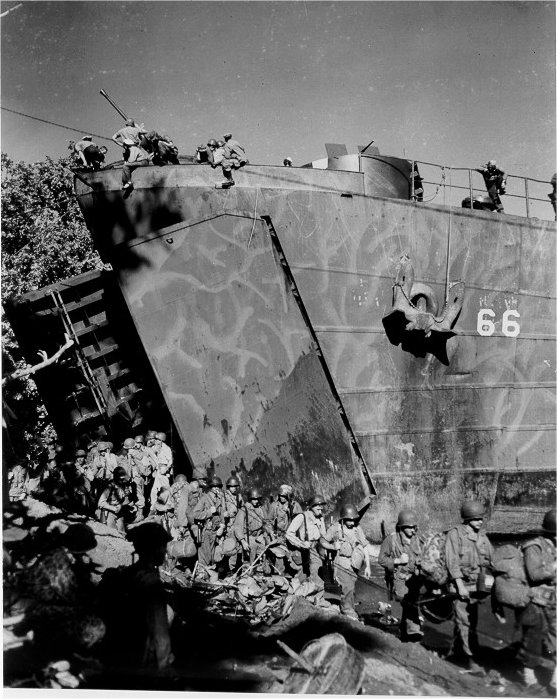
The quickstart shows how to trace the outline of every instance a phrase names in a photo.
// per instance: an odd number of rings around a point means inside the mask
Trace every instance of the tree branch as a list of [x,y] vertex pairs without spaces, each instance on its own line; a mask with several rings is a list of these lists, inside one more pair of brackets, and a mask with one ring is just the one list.
[[65,351],[75,344],[66,332],[65,337],[65,344],[60,347],[58,351],[49,358],[46,352],[42,350],[37,351],[40,357],[41,357],[42,361],[35,365],[27,367],[23,369],[19,369],[5,377],[2,381],[2,386],[9,381],[21,378],[25,376],[30,375],[56,362]]

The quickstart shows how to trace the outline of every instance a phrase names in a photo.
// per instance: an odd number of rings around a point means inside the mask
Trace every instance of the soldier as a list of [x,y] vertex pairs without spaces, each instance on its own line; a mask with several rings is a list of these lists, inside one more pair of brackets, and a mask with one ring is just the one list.
[[218,476],[213,476],[209,483],[209,491],[201,496],[193,511],[194,520],[201,533],[198,554],[198,560],[201,565],[208,566],[218,562],[215,557],[215,548],[225,532],[225,520],[226,508],[222,490],[223,486],[222,481]]
[[85,134],[80,140],[73,144],[73,148],[76,155],[81,161],[84,167],[94,169],[92,170],[100,170],[105,159],[106,148],[104,147],[99,148],[97,144],[93,142],[92,137]]
[[292,497],[293,489],[290,485],[284,484],[280,486],[277,499],[270,504],[268,518],[270,522],[272,530],[273,538],[280,542],[276,547],[272,547],[269,552],[269,559],[279,574],[292,573],[297,572],[290,565],[289,549],[286,545],[286,532],[294,516],[302,513],[302,508],[299,502]]
[[215,168],[219,165],[221,165],[224,178],[221,187],[228,187],[232,186],[236,183],[232,177],[232,169],[240,167],[240,163],[239,160],[227,156],[227,152],[224,141],[220,140],[216,142],[216,147],[213,153],[213,160],[211,164],[211,168]]
[[461,508],[462,523],[448,531],[445,546],[445,556],[450,584],[450,590],[458,595],[453,604],[455,621],[452,655],[457,656],[459,649],[463,652],[468,670],[475,674],[483,674],[483,669],[473,658],[478,649],[477,632],[478,611],[479,599],[471,599],[471,594],[477,590],[479,576],[491,568],[493,549],[489,539],[481,530],[485,514],[483,505],[475,501],[465,501]]
[[224,493],[225,503],[225,530],[222,541],[222,550],[224,559],[223,568],[226,572],[234,572],[242,563],[241,549],[234,535],[234,522],[239,509],[244,506],[244,501],[240,491],[240,481],[233,475],[226,480],[226,489]]
[[527,687],[537,684],[535,668],[542,668],[550,672],[549,688],[555,693],[556,606],[556,510],[552,509],[545,514],[542,525],[542,534],[523,545],[524,563],[530,589],[530,602],[520,613],[518,619],[522,632],[522,636],[517,657],[523,662],[523,682]]
[[203,466],[193,468],[192,481],[181,492],[177,507],[175,511],[176,515],[176,525],[182,529],[191,528],[195,539],[199,544],[199,539],[197,530],[194,526],[194,521],[193,512],[207,486],[207,469]]
[[93,514],[95,501],[94,499],[92,485],[89,475],[89,468],[86,466],[85,461],[87,455],[84,450],[80,449],[75,452],[75,460],[72,466],[70,481],[72,499],[75,504],[76,512],[91,515]]
[[[201,532],[195,523],[193,514],[194,510],[205,490],[207,483],[207,472],[205,467],[195,467],[193,473],[193,480],[188,484],[187,482],[176,494],[176,500],[174,506],[174,514],[172,526],[176,529],[172,534],[174,538],[183,542],[183,546],[190,550],[199,548],[201,540]],[[190,566],[194,564],[195,557],[189,557],[187,563]],[[184,474],[178,474],[177,479]]]
[[495,208],[498,213],[504,213],[504,209],[499,195],[505,194],[506,190],[506,181],[507,177],[506,173],[497,167],[495,160],[489,160],[485,166],[475,169],[483,176],[487,191],[492,201]]
[[410,510],[403,510],[399,513],[396,527],[396,531],[388,535],[382,543],[378,559],[378,563],[384,568],[387,586],[390,591],[401,604],[402,609],[401,630],[401,641],[419,641],[423,635],[422,626],[418,608],[416,604],[421,586],[422,581],[419,575],[418,565],[420,561],[421,551],[421,545],[417,533],[417,518],[414,512]]
[[167,598],[160,575],[160,567],[163,563],[170,537],[163,527],[154,522],[145,522],[132,530],[129,535],[138,557],[137,562],[123,572],[123,580],[118,584],[124,588],[122,598],[118,600],[118,606],[107,611],[110,647],[118,662],[127,667],[152,667],[162,670],[167,669],[174,660],[171,642],[170,627],[173,619],[173,614],[167,603]]
[[114,471],[118,465],[118,461],[116,455],[111,452],[111,444],[108,442],[99,442],[97,446],[97,454],[94,458],[92,468],[95,472],[94,474],[93,487],[95,495],[101,493],[112,479]]
[[315,494],[309,502],[308,509],[300,514],[296,515],[288,527],[286,533],[286,540],[294,550],[292,554],[292,559],[296,566],[301,566],[301,573],[321,588],[323,587],[323,582],[318,574],[322,561],[317,549],[320,539],[326,537],[326,530],[323,518],[323,512],[325,501],[322,496]]
[[144,457],[143,453],[137,448],[137,444],[134,438],[126,438],[123,445],[124,454],[121,460],[121,465],[127,470],[128,474],[135,485],[136,502],[138,510],[136,522],[144,518],[146,479],[150,476],[150,471],[148,459]]
[[238,141],[234,140],[231,133],[225,133],[223,137],[225,144],[224,148],[225,152],[225,157],[230,160],[236,161],[239,163],[234,167],[242,167],[248,163],[245,152],[245,149],[240,145]]
[[166,438],[166,434],[162,432],[156,432],[153,439],[153,445],[152,449],[155,454],[157,461],[157,467],[154,473],[154,478],[150,497],[151,503],[151,510],[153,510],[158,494],[161,489],[170,489],[170,480],[172,476],[172,470],[173,458],[171,449],[165,444]]
[[365,567],[364,576],[369,577],[371,573],[370,562],[370,550],[369,543],[358,523],[359,515],[355,506],[351,504],[342,505],[338,522],[331,525],[327,531],[325,537],[320,538],[320,545],[325,549],[336,553],[334,561],[335,575],[342,588],[341,612],[348,617],[355,620],[359,619],[354,607],[355,602],[354,597],[355,586],[358,574],[365,561]]
[[179,472],[176,476],[170,490],[170,501],[172,505],[172,516],[170,521],[171,533],[174,539],[179,538],[178,536],[177,511],[184,491],[187,491],[188,483],[185,474]]
[[[264,550],[269,540],[269,527],[265,509],[262,503],[262,492],[257,488],[251,488],[248,493],[248,501],[243,506],[239,508],[233,527],[235,536],[241,547],[243,553],[244,559],[253,562]],[[261,564],[262,569],[265,564]]]
[[113,474],[113,479],[104,490],[100,496],[98,504],[99,520],[108,526],[122,532],[126,531],[126,525],[134,521],[137,514],[137,508],[135,504],[135,494],[131,479],[125,468],[121,466],[117,466]]

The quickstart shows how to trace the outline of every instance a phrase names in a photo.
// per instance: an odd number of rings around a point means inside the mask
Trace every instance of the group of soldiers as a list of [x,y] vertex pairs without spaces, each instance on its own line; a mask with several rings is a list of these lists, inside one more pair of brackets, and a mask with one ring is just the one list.
[[[268,499],[257,486],[242,492],[241,478],[233,473],[225,482],[202,466],[195,467],[190,482],[183,473],[173,474],[173,456],[163,432],[151,432],[126,439],[119,454],[114,454],[110,442],[91,442],[87,451],[78,449],[73,462],[57,465],[56,450],[35,488],[23,485],[21,467],[12,470],[10,494],[35,490],[35,497],[50,495],[56,505],[65,492],[72,492],[73,501],[65,503],[65,508],[95,516],[108,526],[133,536],[133,529],[144,522],[154,522],[167,533],[165,567],[206,572],[212,580],[226,577],[245,564],[256,573],[300,577],[323,589],[327,566],[341,588],[340,611],[349,618],[358,619],[354,597],[358,577],[370,577],[373,550],[359,524],[360,514],[352,503],[341,505],[338,518],[327,527],[324,515],[327,500],[315,493],[304,508],[295,497],[292,486],[283,483]],[[485,510],[480,502],[466,500],[461,507],[461,521],[443,536],[439,560],[445,572],[446,584],[435,586],[425,574],[428,540],[419,535],[417,513],[405,509],[399,513],[395,531],[382,540],[377,562],[384,570],[388,590],[402,605],[400,632],[402,641],[420,641],[424,633],[420,603],[424,592],[449,598],[452,605],[455,632],[451,655],[473,673],[484,673],[478,659],[478,610],[489,595],[491,574],[495,572],[495,551],[483,529]],[[531,687],[545,677],[550,688],[555,689],[555,630],[556,518],[554,509],[545,513],[539,536],[521,546],[528,588],[528,603],[514,612],[521,635],[517,657],[523,665],[523,683]],[[495,604],[496,618],[503,620]]]
[[249,162],[246,156],[245,149],[233,138],[231,133],[225,133],[222,139],[218,140],[211,138],[206,145],[198,145],[196,151],[196,162],[199,164],[208,164],[215,168],[220,164],[224,178],[221,187],[229,187],[235,184],[232,175],[232,170],[241,168]]
[[[122,189],[125,193],[133,188],[132,174],[139,166],[179,164],[178,150],[173,141],[168,135],[162,135],[153,130],[148,131],[133,119],[127,119],[124,126],[113,135],[111,140],[123,150]],[[235,184],[232,174],[232,170],[241,168],[249,162],[243,147],[233,138],[231,133],[226,133],[221,140],[211,139],[204,145],[197,146],[196,159],[197,164],[208,164],[214,168],[221,166],[224,179],[220,187],[229,187]],[[95,171],[103,167],[107,150],[105,146],[98,146],[90,135],[84,135],[78,142],[70,141],[69,146],[77,167]]]
[[[454,617],[454,638],[449,658],[464,662],[465,666],[472,674],[483,674],[483,669],[478,662],[478,615],[482,600],[490,596],[497,620],[505,622],[504,611],[491,593],[492,573],[496,572],[496,552],[482,528],[486,512],[482,504],[475,501],[465,501],[461,508],[461,523],[449,529],[445,536],[440,559],[445,568],[447,583],[442,589],[433,587],[433,592],[451,597]],[[556,512],[553,508],[544,515],[539,535],[521,546],[527,591],[525,605],[515,610],[515,622],[520,631],[517,659],[522,665],[522,683],[528,687],[544,684],[554,693],[555,689],[556,597]],[[418,522],[416,513],[410,510],[402,510],[399,514],[395,532],[387,536],[381,546],[378,562],[385,570],[387,585],[402,607],[401,632],[403,640],[419,640],[423,636],[422,619],[418,603],[420,592],[425,581],[423,574],[425,542],[418,534]]]

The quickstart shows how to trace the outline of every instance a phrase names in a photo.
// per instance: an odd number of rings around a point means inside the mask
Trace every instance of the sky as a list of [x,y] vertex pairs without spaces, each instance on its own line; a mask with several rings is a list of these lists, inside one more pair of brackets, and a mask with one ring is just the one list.
[[[325,156],[325,142],[346,143],[349,151],[374,139],[381,153],[459,167],[478,167],[493,157],[509,173],[549,180],[555,169],[555,2],[308,2],[166,2],[26,1],[1,2],[1,106],[89,133],[111,136],[122,124],[122,119],[98,92],[102,87],[128,116],[172,137],[182,153],[194,153],[196,145],[230,130],[246,149],[251,163],[281,163],[284,156],[292,156],[295,166]],[[81,135],[1,110],[1,149],[15,160],[34,161],[67,154],[67,141]],[[108,161],[120,158],[118,147],[109,145]]]

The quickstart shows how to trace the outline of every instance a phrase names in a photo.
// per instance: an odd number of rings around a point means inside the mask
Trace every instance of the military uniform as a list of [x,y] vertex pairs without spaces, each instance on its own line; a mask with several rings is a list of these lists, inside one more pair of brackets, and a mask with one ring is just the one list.
[[523,545],[525,567],[530,587],[530,602],[521,612],[518,620],[522,630],[522,637],[518,656],[525,666],[533,668],[540,666],[553,669],[555,665],[556,625],[556,591],[555,587],[556,571],[556,548],[553,540],[541,536]]
[[[418,635],[422,634],[421,624],[419,616],[419,610],[416,605],[421,585],[421,580],[418,575],[417,565],[420,561],[421,551],[421,545],[417,535],[409,539],[399,531],[395,531],[387,536],[381,545],[378,562],[385,570],[385,577],[388,589],[392,592],[397,600],[401,602],[402,610],[401,629],[407,636]],[[395,565],[394,560],[400,558],[404,552],[408,557],[408,564]]]
[[[480,573],[490,569],[493,556],[493,548],[485,533],[481,531],[477,532],[472,531],[466,524],[459,524],[447,533],[445,548],[446,564],[451,585],[451,591],[456,591],[455,580],[460,578],[470,592],[475,591]],[[455,641],[460,642],[464,654],[471,658],[477,648],[477,625],[479,600],[461,599],[457,598],[454,602],[455,624]]]
[[[317,550],[319,539],[326,536],[326,530],[323,518],[316,517],[310,509],[295,516],[286,531],[286,540],[295,550],[292,555],[294,563],[301,566],[301,572],[322,589],[323,583],[317,572],[323,562]],[[309,548],[303,545],[309,543]]]
[[361,528],[357,525],[351,528],[340,521],[333,524],[326,532],[325,540],[331,544],[338,544],[337,552],[334,561],[335,575],[342,588],[341,611],[351,616],[356,614],[354,607],[354,593],[358,573],[363,563],[368,542]]
[[212,489],[208,492],[203,494],[193,510],[193,517],[201,533],[199,538],[200,542],[198,553],[198,560],[201,565],[208,566],[217,562],[215,559],[215,550],[218,540],[223,536],[225,529],[225,507],[224,498],[222,492],[215,493]]
[[295,500],[287,500],[283,503],[280,498],[270,504],[269,509],[268,517],[274,538],[281,542],[281,546],[271,548],[269,554],[271,562],[279,574],[294,573],[297,569],[291,565],[290,551],[286,545],[286,534],[288,527],[295,516],[302,513],[302,506]]
[[234,535],[244,551],[249,550],[249,559],[251,563],[262,553],[269,540],[268,531],[268,522],[265,509],[262,505],[256,507],[250,502],[246,502],[238,511],[233,525]]
[[134,521],[136,512],[134,487],[132,483],[120,484],[112,481],[105,489],[99,498],[98,507],[99,517],[100,521],[110,527],[122,532],[126,530],[126,523]]

